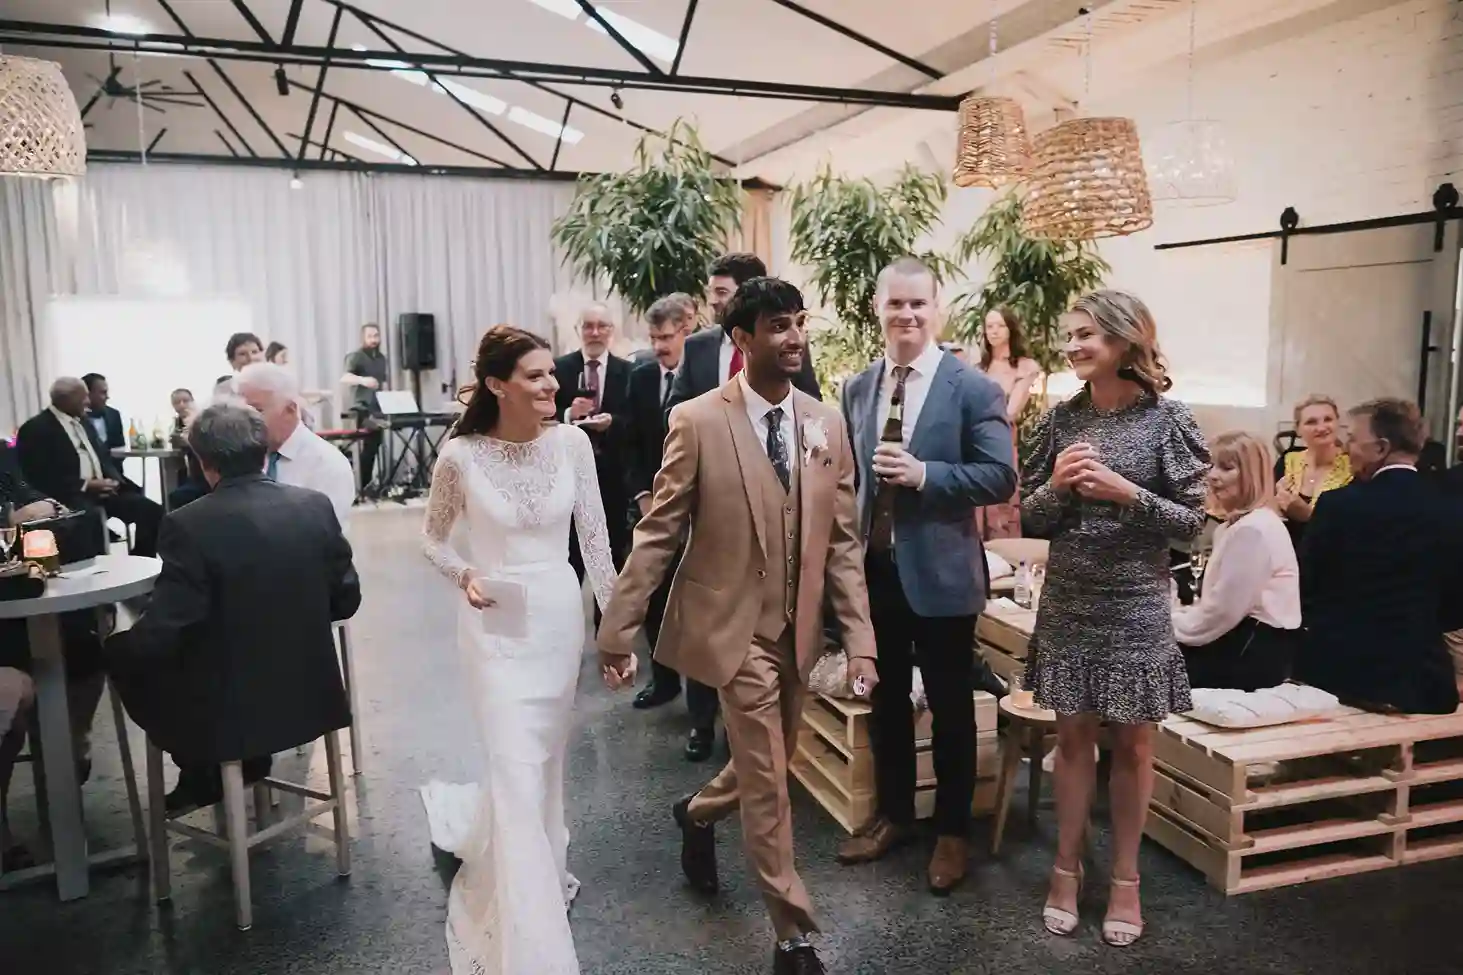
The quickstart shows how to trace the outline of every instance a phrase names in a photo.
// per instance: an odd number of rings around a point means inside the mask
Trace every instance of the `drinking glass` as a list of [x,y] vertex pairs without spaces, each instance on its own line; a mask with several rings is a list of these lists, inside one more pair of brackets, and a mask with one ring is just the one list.
[[19,537],[19,527],[6,523],[0,525],[0,564],[7,564],[14,560],[17,554],[17,544]]

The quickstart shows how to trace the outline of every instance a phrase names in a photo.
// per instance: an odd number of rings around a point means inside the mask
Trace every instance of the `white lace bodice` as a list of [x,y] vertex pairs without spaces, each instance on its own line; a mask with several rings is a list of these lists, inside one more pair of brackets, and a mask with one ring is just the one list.
[[[589,436],[573,425],[549,427],[536,441],[516,443],[475,435],[452,438],[444,445],[435,468],[423,530],[426,557],[459,586],[469,576],[492,576],[501,571],[567,562],[570,518],[576,528],[585,567],[598,605],[603,609],[608,604],[616,574],[608,543],[607,524]],[[467,558],[452,544],[452,531],[460,520],[466,523]]]

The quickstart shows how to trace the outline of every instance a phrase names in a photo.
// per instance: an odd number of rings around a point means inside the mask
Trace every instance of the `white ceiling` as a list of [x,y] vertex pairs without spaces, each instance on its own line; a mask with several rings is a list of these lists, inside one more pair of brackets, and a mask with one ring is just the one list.
[[[1081,95],[1083,36],[1076,0],[800,0],[801,4],[910,57],[934,64],[948,74],[936,82],[771,0],[700,0],[680,63],[681,75],[952,94],[978,87],[1006,87],[1040,108]],[[625,89],[623,117],[662,130],[678,117],[694,120],[706,145],[740,167],[741,175],[783,180],[806,168],[809,158],[832,145],[859,138],[905,154],[922,133],[937,141],[955,128],[952,114],[883,108],[866,111],[750,97]],[[473,56],[639,71],[643,68],[610,37],[527,0],[357,0],[361,8]],[[331,67],[324,91],[451,141],[472,152],[455,149],[374,117],[381,131],[424,165],[493,166],[483,155],[523,168],[526,159],[444,94],[385,72]],[[215,130],[228,131],[212,108],[170,106],[141,112],[133,99],[102,97],[88,113],[90,147],[136,151],[167,129],[155,152],[225,154]],[[1188,0],[1093,0],[1100,43],[1119,52],[1124,75],[1186,51]],[[211,65],[195,58],[117,56],[122,85],[157,79],[169,87],[191,91],[190,71],[259,156],[284,155]],[[270,63],[219,61],[220,66],[293,156],[312,101],[305,89],[279,96]],[[559,147],[558,170],[603,171],[626,167],[640,131],[611,116],[574,106],[567,122],[583,139]],[[1201,0],[1208,44],[1255,21],[1325,6],[1333,0]],[[0,0],[0,19],[101,26],[107,0]],[[230,0],[172,0],[172,7],[198,37],[259,40]],[[80,104],[88,102],[109,70],[107,53],[10,45],[6,52],[59,60]],[[457,82],[557,125],[564,113],[565,99],[522,82],[473,78]],[[596,0],[596,5],[674,39],[680,33],[689,0]],[[156,0],[111,0],[110,12],[156,34],[182,33]],[[548,166],[558,139],[511,121],[506,114],[485,116],[535,161]],[[336,9],[324,0],[304,0],[295,44],[325,46]],[[329,144],[373,163],[390,161],[347,140],[347,132],[382,142],[383,137],[342,107]],[[290,0],[244,0],[272,38],[282,35]],[[380,38],[349,13],[342,20],[336,46],[388,49]],[[557,84],[557,89],[616,116],[607,87]],[[1005,31],[1000,56],[988,58],[988,24],[994,14]],[[285,72],[296,82],[313,87],[319,69],[290,65]],[[326,101],[315,118],[312,139],[322,136],[331,104]],[[393,34],[406,51],[434,51],[426,44]]]

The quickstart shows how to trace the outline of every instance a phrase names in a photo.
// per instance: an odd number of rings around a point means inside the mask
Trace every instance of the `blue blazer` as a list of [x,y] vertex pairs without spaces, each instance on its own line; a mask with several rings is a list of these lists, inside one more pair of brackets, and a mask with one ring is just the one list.
[[[933,618],[978,615],[985,606],[988,573],[973,511],[976,507],[1009,500],[1017,487],[1012,432],[1006,414],[1006,397],[997,383],[946,353],[937,366],[907,450],[927,466],[923,490],[898,488],[894,514],[895,557],[906,598],[915,614]],[[870,531],[876,482],[871,463],[886,418],[878,413],[886,360],[882,359],[845,383],[842,392],[842,408],[855,451],[862,530],[866,544]]]

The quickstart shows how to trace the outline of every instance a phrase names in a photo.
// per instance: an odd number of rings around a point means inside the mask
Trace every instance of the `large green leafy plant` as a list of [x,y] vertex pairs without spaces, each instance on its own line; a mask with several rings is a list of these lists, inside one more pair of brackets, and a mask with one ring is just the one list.
[[883,353],[882,329],[872,306],[878,271],[900,257],[914,255],[924,259],[941,280],[954,271],[956,266],[944,255],[915,249],[920,240],[938,224],[947,189],[940,178],[907,165],[892,182],[882,186],[866,178],[842,178],[826,167],[811,180],[791,188],[791,257],[811,269],[811,285],[837,318],[833,325],[816,333],[814,349],[820,380],[830,390]]
[[643,314],[655,300],[676,291],[698,294],[704,289],[706,266],[723,251],[728,235],[738,226],[741,214],[741,191],[735,180],[716,174],[714,156],[702,146],[693,127],[678,119],[664,135],[647,134],[636,144],[634,165],[628,172],[587,175],[579,179],[569,210],[553,224],[553,239],[576,276],[587,281],[605,280],[636,314]]
[[952,334],[972,343],[978,342],[986,315],[999,306],[1010,306],[1021,319],[1028,352],[1046,375],[1062,367],[1060,317],[1079,296],[1098,287],[1110,268],[1089,242],[1047,240],[1029,237],[1022,228],[1022,197],[1017,189],[999,197],[956,243],[955,258],[964,264],[978,257],[991,265],[984,285],[961,296],[950,309],[949,327]]

